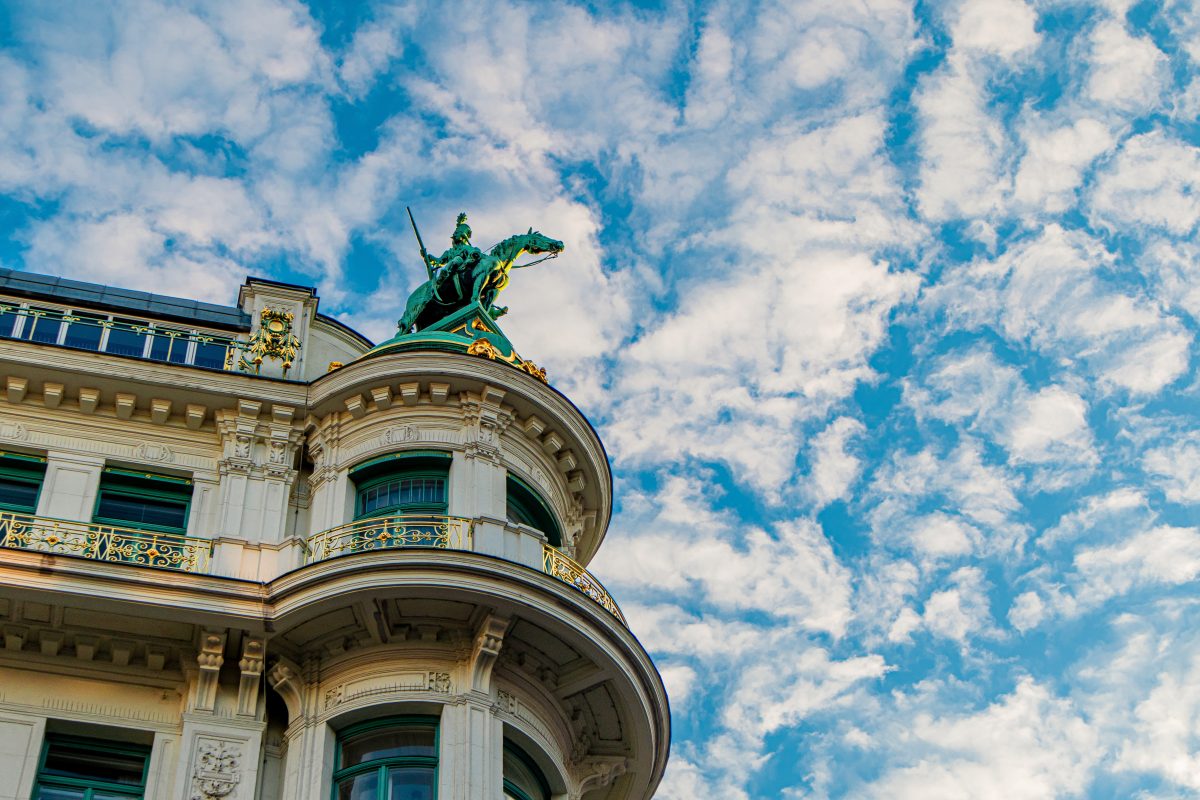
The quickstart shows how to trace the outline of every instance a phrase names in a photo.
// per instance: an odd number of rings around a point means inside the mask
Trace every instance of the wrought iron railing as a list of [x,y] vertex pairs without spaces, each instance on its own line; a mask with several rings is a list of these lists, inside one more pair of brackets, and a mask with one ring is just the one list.
[[282,360],[285,376],[295,358],[300,345],[291,332],[291,315],[265,310],[264,324],[276,323],[274,328],[263,328],[249,341],[213,334],[129,320],[111,319],[85,312],[70,312],[60,309],[32,308],[0,303],[0,338],[13,338],[80,349],[131,356],[153,361],[234,371],[259,373],[264,358]]
[[312,563],[340,555],[384,549],[419,547],[466,550],[472,549],[472,523],[468,520],[456,517],[404,515],[363,519],[327,530],[310,537],[306,543],[306,563]]
[[575,587],[615,616],[622,624],[626,624],[622,613],[612,597],[599,581],[582,566],[550,545],[543,545],[543,572]]
[[211,564],[212,544],[211,540],[166,533],[39,517],[11,512],[0,512],[0,547],[13,548],[46,553],[77,556],[95,560],[165,568],[195,573],[208,573]]

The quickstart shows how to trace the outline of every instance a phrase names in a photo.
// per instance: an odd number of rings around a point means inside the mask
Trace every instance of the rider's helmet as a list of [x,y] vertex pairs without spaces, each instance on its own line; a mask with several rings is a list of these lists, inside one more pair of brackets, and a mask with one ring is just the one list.
[[465,212],[459,214],[456,221],[456,227],[451,238],[453,244],[468,243],[472,234],[471,228],[467,224],[467,216]]

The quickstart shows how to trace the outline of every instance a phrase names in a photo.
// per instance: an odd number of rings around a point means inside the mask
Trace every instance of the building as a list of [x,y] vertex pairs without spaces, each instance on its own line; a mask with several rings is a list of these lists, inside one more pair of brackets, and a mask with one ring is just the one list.
[[217,800],[458,800],[651,798],[665,768],[670,732],[667,700],[659,675],[606,591],[585,569],[604,537],[612,505],[610,473],[602,444],[583,415],[510,345],[481,305],[473,304],[435,326],[376,346],[319,310],[313,289],[250,278],[232,308],[3,269],[0,288],[0,800]]

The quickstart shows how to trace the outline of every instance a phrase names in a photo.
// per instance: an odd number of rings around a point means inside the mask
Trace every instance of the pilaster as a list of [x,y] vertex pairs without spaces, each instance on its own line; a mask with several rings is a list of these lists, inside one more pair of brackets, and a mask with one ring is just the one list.
[[95,506],[99,483],[105,460],[103,456],[72,454],[50,451],[47,456],[47,470],[38,501],[37,515],[67,520],[86,522],[91,520]]

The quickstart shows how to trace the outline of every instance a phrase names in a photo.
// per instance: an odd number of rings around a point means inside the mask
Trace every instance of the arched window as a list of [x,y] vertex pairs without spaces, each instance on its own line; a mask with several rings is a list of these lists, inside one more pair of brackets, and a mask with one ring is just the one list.
[[549,543],[556,547],[561,546],[561,533],[553,514],[543,500],[530,486],[520,479],[510,474],[507,479],[506,505],[508,521],[529,526],[545,534]]
[[548,783],[540,770],[529,756],[512,742],[506,739],[504,743],[503,763],[504,793],[505,800],[550,800],[551,795]]
[[445,516],[447,509],[447,489],[449,468],[451,459],[449,454],[435,451],[411,451],[391,454],[370,460],[354,468],[350,476],[356,487],[355,509],[354,514],[356,520],[382,516]]
[[363,723],[347,729],[339,735],[333,780],[335,800],[435,800],[437,779],[437,719],[433,717],[401,717]]

